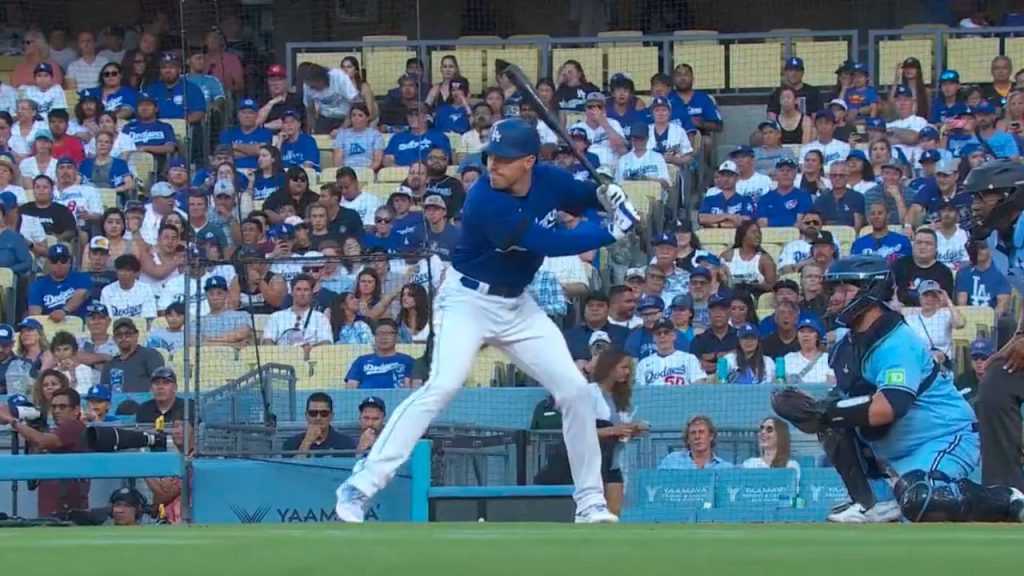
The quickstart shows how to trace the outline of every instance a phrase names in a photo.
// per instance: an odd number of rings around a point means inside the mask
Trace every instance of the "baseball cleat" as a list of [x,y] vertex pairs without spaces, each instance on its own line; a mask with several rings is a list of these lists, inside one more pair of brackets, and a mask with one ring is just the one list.
[[882,502],[877,502],[874,507],[868,510],[865,515],[867,519],[868,523],[886,523],[897,522],[902,519],[902,513],[897,501],[895,499]]
[[362,523],[365,519],[365,515],[369,502],[369,498],[356,488],[345,483],[338,488],[336,493],[337,497],[337,502],[335,510],[339,520],[346,523]]
[[826,519],[827,522],[836,523],[864,524],[869,523],[885,523],[898,521],[901,517],[901,512],[895,500],[876,503],[871,509],[866,509],[860,504],[851,502],[835,507]]
[[575,517],[575,523],[580,524],[597,524],[616,523],[620,520],[615,514],[611,513],[605,504],[595,504],[576,512]]
[[1010,517],[1011,521],[1020,522],[1024,523],[1024,494],[1019,489],[1011,488],[1010,501]]

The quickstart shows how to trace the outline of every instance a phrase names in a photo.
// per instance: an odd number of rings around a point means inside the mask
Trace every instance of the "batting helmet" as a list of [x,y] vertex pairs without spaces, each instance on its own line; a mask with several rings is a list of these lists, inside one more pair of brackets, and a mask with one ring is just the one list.
[[973,213],[971,217],[961,222],[961,227],[970,233],[972,240],[986,240],[995,228],[1003,228],[1007,224],[1012,224],[1013,210],[1004,210],[1004,208],[1015,208],[1019,211],[1024,205],[1024,198],[1021,198],[1020,185],[1024,183],[1024,165],[1009,159],[996,159],[981,164],[969,172],[963,184],[963,192],[975,196],[997,194],[1002,196],[993,206],[982,202],[980,210]]
[[873,305],[887,302],[892,299],[895,287],[894,280],[890,267],[885,259],[871,255],[858,255],[840,259],[828,267],[824,280],[830,291],[838,285],[853,284],[861,290],[838,311],[828,311],[839,326],[850,327],[854,321]]
[[536,128],[525,120],[518,118],[508,118],[495,123],[492,128],[489,139],[482,151],[485,155],[512,159],[539,155],[540,147],[540,141],[539,134]]

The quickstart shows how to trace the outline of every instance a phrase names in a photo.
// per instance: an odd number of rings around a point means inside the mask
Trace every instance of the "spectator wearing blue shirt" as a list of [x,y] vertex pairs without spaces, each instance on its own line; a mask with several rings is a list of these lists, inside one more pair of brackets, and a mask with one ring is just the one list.
[[212,190],[217,180],[222,179],[231,181],[235,190],[244,191],[249,189],[249,178],[236,168],[235,151],[230,144],[220,144],[215,149],[209,166],[198,169],[192,179],[192,186],[205,187]]
[[[607,98],[605,107],[607,118],[616,120],[624,129],[624,136],[629,137],[632,128],[637,122],[650,123],[648,119],[643,101],[636,97],[634,81],[622,73],[616,73],[609,80],[609,89],[611,96]],[[648,134],[645,126],[644,134]]]
[[467,133],[471,129],[469,119],[472,114],[471,105],[469,97],[469,81],[461,76],[455,76],[450,81],[450,87],[451,101],[443,103],[435,109],[433,128],[442,132],[451,132],[461,134]]
[[845,90],[843,97],[847,104],[849,112],[852,116],[851,120],[861,117],[873,117],[877,115],[879,99],[875,88],[869,85],[869,71],[867,65],[863,63],[855,63],[850,70],[852,77],[852,87]]
[[875,255],[886,259],[891,263],[903,256],[912,255],[912,248],[909,238],[903,235],[889,230],[889,210],[883,202],[873,202],[868,207],[867,221],[871,228],[871,232],[856,239],[851,248],[851,255]]
[[100,71],[99,85],[82,91],[82,97],[91,97],[101,102],[105,111],[113,113],[120,119],[129,119],[136,110],[138,93],[135,89],[129,86],[122,84],[123,72],[119,63],[113,62],[107,62]]
[[939,77],[939,93],[932,100],[932,106],[929,118],[929,121],[934,124],[941,124],[952,118],[951,109],[960,102],[960,80],[959,73],[955,70],[944,70]]
[[825,225],[840,225],[851,226],[857,231],[863,226],[865,208],[863,195],[858,192],[847,187],[849,175],[849,167],[846,161],[834,161],[829,168],[829,178],[832,184],[832,189],[821,192],[814,205],[815,209],[822,214]]
[[658,465],[658,470],[692,470],[732,468],[733,464],[715,454],[714,450],[716,445],[717,433],[714,425],[709,417],[699,415],[692,418],[687,422],[683,439],[686,450],[670,452]]
[[777,187],[763,195],[759,200],[756,213],[759,226],[763,227],[792,227],[813,205],[813,201],[807,192],[794,187],[797,170],[797,164],[794,159],[784,158],[775,163],[775,178]]
[[82,412],[87,422],[119,422],[118,418],[109,412],[112,398],[112,393],[109,386],[101,384],[95,384],[89,387],[83,398],[88,403],[88,411]]
[[258,167],[254,174],[254,181],[252,193],[253,200],[264,200],[272,194],[285,186],[286,180],[279,149],[272,145],[265,145],[260,147],[260,151],[257,160]]
[[122,132],[130,137],[134,144],[137,151],[148,153],[154,156],[157,164],[157,173],[162,172],[167,158],[177,150],[177,140],[173,128],[170,124],[158,120],[157,100],[147,93],[140,93],[138,97],[136,119],[123,127]]
[[31,272],[33,259],[28,247],[25,237],[20,234],[18,230],[7,227],[4,223],[8,213],[17,209],[17,197],[11,192],[2,192],[0,196],[0,241],[0,267],[11,269],[14,274],[19,276]]
[[92,287],[92,281],[89,275],[72,269],[70,250],[63,244],[55,244],[48,249],[47,256],[50,265],[48,275],[39,277],[29,286],[28,305],[28,316],[47,315],[53,322],[60,323],[68,314],[84,318],[87,300]]
[[973,108],[963,103],[957,103],[948,112],[952,117],[945,121],[945,148],[955,157],[968,156],[964,148],[972,143],[976,145],[980,143],[976,135],[976,116]]
[[424,160],[429,149],[436,147],[443,149],[450,160],[452,155],[448,137],[438,130],[427,128],[425,116],[421,107],[410,107],[407,112],[408,131],[398,133],[392,136],[384,151],[384,166],[408,166],[415,162]]
[[652,105],[643,112],[644,120],[649,124],[654,124],[653,114],[656,102],[660,103],[670,112],[670,123],[679,126],[685,131],[696,130],[686,105],[673,105],[680,102],[679,98],[673,92],[673,77],[663,73],[655,73],[650,80]]
[[593,336],[597,333],[603,333],[607,338],[609,344],[620,349],[624,348],[629,335],[628,329],[622,326],[613,325],[609,321],[609,297],[601,291],[592,291],[585,297],[583,305],[583,322],[565,330],[563,334],[572,357],[581,370],[592,357]]
[[683,62],[675,67],[673,76],[675,89],[670,96],[673,109],[678,106],[687,111],[695,128],[699,130],[706,135],[722,131],[723,127],[722,117],[715,103],[707,93],[693,88],[694,74],[693,67]]
[[984,144],[988,152],[996,158],[1007,158],[1018,161],[1022,158],[1015,139],[1010,133],[996,129],[996,107],[991,103],[983,100],[975,109],[977,129],[976,134]]
[[225,129],[220,136],[220,144],[233,147],[234,162],[237,168],[245,170],[253,170],[257,168],[257,158],[261,145],[268,145],[272,143],[273,134],[267,129],[257,124],[257,118],[259,106],[253,98],[245,98],[239,102],[237,115],[238,125]]
[[938,221],[939,211],[942,205],[950,203],[956,206],[961,217],[969,215],[971,208],[971,196],[967,194],[958,194],[958,161],[951,159],[945,159],[938,162],[935,169],[935,184],[926,184],[915,196],[910,207],[907,212],[904,224],[906,228],[913,230],[923,223],[932,223]]
[[159,67],[160,81],[144,86],[143,91],[152,97],[156,99],[160,117],[166,119],[184,119],[190,124],[200,124],[205,118],[207,109],[205,96],[198,86],[181,77],[181,63],[177,55],[173,53],[165,53],[161,58]]
[[376,209],[374,217],[374,225],[372,229],[365,232],[361,242],[365,251],[375,248],[382,248],[388,253],[396,253],[404,246],[405,236],[395,233],[396,213],[390,205],[382,205]]
[[707,194],[700,205],[698,220],[702,227],[729,228],[737,228],[744,222],[751,219],[754,215],[755,211],[752,199],[748,196],[738,194],[735,189],[738,176],[738,168],[733,160],[726,160],[720,164],[715,176],[715,184],[720,192],[713,195]]
[[305,418],[307,426],[305,431],[285,439],[282,446],[287,456],[293,456],[297,458],[306,458],[318,452],[338,450],[353,451],[358,447],[356,441],[352,438],[336,431],[331,424],[333,416],[333,401],[328,394],[321,392],[316,392],[307,397]]
[[199,87],[204,95],[207,108],[214,106],[217,102],[225,100],[226,96],[222,82],[216,76],[206,73],[210,69],[206,60],[206,55],[202,48],[193,48],[187,62],[189,72],[185,75],[185,79]]
[[939,150],[932,149],[922,151],[918,160],[918,166],[913,168],[913,174],[917,176],[908,183],[908,187],[916,194],[929,184],[934,185],[935,181],[935,170],[938,162],[942,159]]
[[127,162],[120,158],[110,156],[109,152],[112,148],[115,136],[106,132],[100,132],[95,137],[97,152],[96,157],[86,157],[77,168],[83,185],[90,185],[100,188],[114,188],[120,193],[126,193],[134,188],[134,179]]
[[820,322],[819,318],[811,311],[800,309],[800,286],[794,281],[790,279],[781,279],[772,286],[776,312],[763,318],[759,323],[758,330],[760,336],[764,338],[776,333],[779,325],[776,318],[780,303],[790,303],[794,309],[799,311],[794,323],[808,319],[812,319]]
[[426,222],[424,233],[426,242],[426,248],[434,252],[445,262],[449,262],[451,258],[451,252],[454,250],[460,236],[460,231],[456,226],[447,221],[447,204],[442,196],[435,194],[430,194],[423,200],[423,212]]
[[1011,290],[1006,276],[992,265],[992,256],[990,246],[985,242],[975,242],[969,246],[968,252],[971,262],[971,266],[962,268],[957,272],[955,282],[955,299],[958,306],[987,306],[993,308],[997,319],[1001,317],[1008,311],[1011,297]]
[[360,356],[354,361],[346,376],[347,388],[372,389],[409,388],[415,384],[411,378],[414,359],[410,356],[396,351],[398,327],[396,322],[388,317],[378,320],[374,330],[375,349],[373,353]]
[[310,168],[320,172],[320,153],[316,142],[314,138],[301,130],[301,116],[296,110],[288,110],[283,113],[281,121],[281,132],[282,139],[280,145],[281,161],[284,168],[295,166]]
[[[655,296],[645,296],[637,303],[636,312],[641,316],[642,324],[631,330],[625,340],[624,351],[632,357],[640,360],[656,353],[656,346],[653,335],[655,325],[665,318],[665,304],[661,297]],[[688,342],[681,342],[677,338],[675,344],[676,350],[685,351]]]

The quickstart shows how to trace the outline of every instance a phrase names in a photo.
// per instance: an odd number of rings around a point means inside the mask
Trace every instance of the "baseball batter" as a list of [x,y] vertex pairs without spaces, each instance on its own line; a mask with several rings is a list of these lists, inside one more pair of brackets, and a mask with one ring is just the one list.
[[[468,193],[462,214],[462,232],[436,303],[435,343],[429,379],[395,410],[367,458],[356,466],[353,475],[337,489],[336,513],[343,522],[362,522],[370,499],[393,478],[433,419],[449,404],[468,376],[477,353],[483,343],[503,349],[516,365],[551,391],[563,415],[563,432],[575,485],[576,523],[610,523],[619,520],[606,506],[600,470],[601,454],[595,427],[595,417],[585,379],[574,364],[560,331],[525,291],[545,257],[573,255],[615,243],[633,230],[639,217],[619,186],[576,181],[562,168],[537,164],[540,146],[537,129],[517,117],[495,123],[485,152],[489,175],[481,178]],[[572,230],[556,229],[559,209],[576,215],[586,208],[610,209],[610,227],[578,227]]]

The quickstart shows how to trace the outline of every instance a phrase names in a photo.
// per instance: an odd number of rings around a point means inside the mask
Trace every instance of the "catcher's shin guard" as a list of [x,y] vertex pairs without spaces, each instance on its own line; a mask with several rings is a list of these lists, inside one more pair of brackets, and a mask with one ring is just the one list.
[[858,452],[860,445],[857,441],[851,429],[829,429],[818,434],[828,460],[836,470],[844,484],[851,499],[866,509],[870,509],[876,504],[876,498],[870,482],[867,470]]
[[913,522],[1020,522],[1019,511],[1014,509],[1013,490],[1005,486],[982,486],[968,479],[952,480],[943,472],[927,472],[923,470],[914,470],[901,476],[894,489],[902,512],[906,518]]

